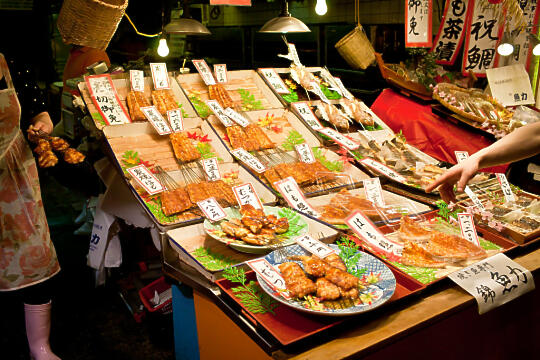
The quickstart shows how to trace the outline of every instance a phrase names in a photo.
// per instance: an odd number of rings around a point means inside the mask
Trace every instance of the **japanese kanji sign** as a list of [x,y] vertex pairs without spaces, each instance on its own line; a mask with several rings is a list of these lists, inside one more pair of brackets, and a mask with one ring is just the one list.
[[249,125],[250,124],[248,120],[240,114],[231,108],[227,108],[223,110],[225,111],[224,112],[228,118],[232,119],[235,122],[243,127],[245,127]]
[[479,238],[478,237],[475,226],[474,221],[472,214],[468,213],[461,213],[457,214],[460,227],[461,231],[462,237],[475,245],[480,246]]
[[320,258],[324,258],[329,255],[336,252],[329,247],[329,246],[325,244],[320,241],[313,238],[308,234],[301,236],[294,239],[296,243],[306,250]]
[[385,204],[379,177],[372,178],[363,180],[364,189],[366,198],[377,206],[380,207],[384,207]]
[[349,150],[353,150],[357,149],[360,145],[346,136],[331,128],[325,127],[326,128],[319,129],[317,130],[321,133],[329,137],[337,143],[342,146]]
[[458,55],[463,42],[465,31],[464,31],[468,26],[468,12],[470,0],[447,0],[445,6],[443,18],[431,52],[432,51],[436,53],[436,63],[443,65],[453,65]]
[[159,135],[164,135],[169,134],[173,131],[171,129],[165,120],[157,110],[155,106],[148,106],[146,107],[141,107],[140,109],[143,113],[147,119],[152,125],[155,129]]
[[359,161],[361,162],[361,163],[386,176],[393,180],[394,180],[401,183],[405,183],[406,179],[398,173],[396,172],[392,169],[383,164],[376,161],[370,158],[365,158]]
[[234,123],[226,114],[224,110],[219,103],[215,100],[207,100],[207,105],[218,118],[226,128],[234,125]]
[[93,103],[104,121],[109,125],[118,125],[132,122],[131,121],[125,108],[121,103],[111,78],[109,74],[103,74],[99,75],[93,75],[84,77],[85,81]]
[[297,102],[292,104],[292,105],[297,111],[302,119],[314,130],[318,130],[323,129],[323,127],[320,123],[307,102]]
[[164,187],[154,175],[150,171],[145,165],[142,164],[131,168],[129,168],[126,170],[136,181],[140,185],[144,188],[149,195],[157,194],[164,191]]
[[432,0],[405,0],[405,43],[406,47],[432,47]]
[[173,132],[179,132],[184,130],[183,119],[182,113],[180,108],[176,108],[178,109],[168,110],[167,113],[167,117],[170,125]]
[[248,204],[252,206],[257,209],[263,209],[263,205],[257,193],[252,184],[248,182],[244,184],[235,186],[232,188],[238,203],[241,206]]
[[277,93],[282,94],[288,94],[290,91],[281,78],[273,68],[262,68],[261,67],[260,72],[265,78],[270,85]]
[[314,81],[310,83],[311,88],[310,90],[316,94],[323,102],[330,104],[330,101],[322,91],[322,90],[317,82]]
[[485,210],[485,208],[482,203],[478,197],[474,192],[469,186],[466,186],[464,190],[475,206],[477,206],[481,211]]
[[513,106],[533,104],[535,103],[534,95],[532,89],[529,76],[523,64],[515,64],[508,66],[500,67],[486,70],[489,85],[491,90],[492,96],[498,100],[503,106]]
[[151,72],[154,86],[155,90],[166,89],[170,89],[169,77],[168,75],[167,68],[165,63],[150,63]]
[[197,204],[207,219],[213,222],[221,220],[226,218],[226,214],[222,207],[219,204],[214,197],[212,197],[205,200],[198,202]]
[[215,77],[218,83],[227,83],[228,81],[227,72],[227,68],[226,64],[215,64],[214,67],[214,71]]
[[295,144],[295,148],[299,156],[300,161],[306,163],[313,163],[316,161],[312,150],[308,144],[304,142],[304,143],[296,145]]
[[491,257],[477,262],[447,276],[454,281],[454,282],[470,294],[475,297],[479,308],[479,314],[483,314],[490,310],[506,303],[526,293],[535,289],[534,279],[530,271],[512,260],[502,253],[499,253]]
[[207,180],[210,181],[216,181],[221,179],[221,176],[218,164],[218,161],[216,157],[211,157],[213,158],[204,159],[203,162],[203,168],[205,172]]
[[316,211],[307,201],[303,193],[296,182],[293,177],[288,177],[284,179],[274,183],[275,188],[279,191],[290,206],[295,209],[301,212],[309,215],[316,218],[320,216]]
[[458,164],[462,162],[467,159],[468,159],[469,155],[470,154],[466,151],[455,151],[455,154],[456,160]]
[[216,82],[209,67],[206,62],[207,61],[201,60],[192,60],[192,62],[199,73],[204,82],[207,86],[216,84]]
[[252,169],[258,173],[263,173],[266,169],[266,167],[255,157],[243,148],[239,148],[232,151],[231,152],[233,156],[247,165]]
[[143,92],[144,90],[144,72],[140,70],[130,70],[130,82],[131,90],[136,91]]
[[291,59],[296,66],[301,67],[303,66],[300,61],[299,58],[295,45],[291,43],[287,43],[289,54],[290,55],[292,59]]
[[357,210],[350,215],[345,221],[355,234],[359,236],[370,247],[377,251],[390,255],[401,257],[403,248],[403,245],[395,243],[386,238],[380,231],[367,217]]
[[501,186],[502,191],[504,195],[506,202],[515,202],[515,197],[513,193],[510,185],[504,173],[497,173],[496,175],[499,182]]
[[286,286],[285,281],[277,269],[272,266],[266,259],[262,258],[257,259],[248,261],[245,263],[254,270],[257,274],[263,278],[274,291],[279,292],[281,296],[288,299],[290,298]]

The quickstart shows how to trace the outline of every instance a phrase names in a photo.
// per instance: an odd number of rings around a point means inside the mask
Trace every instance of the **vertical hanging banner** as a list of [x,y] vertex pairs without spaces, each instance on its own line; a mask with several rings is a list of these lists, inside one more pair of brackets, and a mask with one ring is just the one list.
[[407,0],[405,3],[405,43],[406,47],[432,47],[432,0]]
[[484,4],[479,0],[471,0],[468,17],[470,20],[466,36],[462,67],[463,76],[466,76],[470,70],[478,77],[485,77],[485,70],[497,66],[496,56],[496,49],[497,43],[502,31],[502,26],[497,23],[496,12],[496,8],[502,4]]
[[437,35],[435,39],[434,45],[431,51],[436,53],[436,63],[443,65],[453,65],[458,55],[463,42],[465,30],[468,25],[468,20],[467,16],[469,7],[471,0],[447,0],[445,6],[443,18]]

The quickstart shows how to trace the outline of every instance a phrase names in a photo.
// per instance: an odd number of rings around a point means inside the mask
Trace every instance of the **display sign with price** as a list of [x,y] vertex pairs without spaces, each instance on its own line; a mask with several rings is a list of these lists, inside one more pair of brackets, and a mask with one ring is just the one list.
[[219,171],[218,161],[216,157],[211,157],[213,158],[204,159],[203,162],[203,168],[205,172],[207,180],[211,182],[214,181],[220,180],[221,178],[220,169]]
[[290,206],[296,210],[309,215],[316,218],[320,216],[317,212],[307,201],[303,193],[296,182],[293,177],[289,177],[282,180],[278,181],[274,183],[275,188],[280,192],[286,201]]
[[331,128],[326,127],[318,130],[321,133],[331,138],[335,142],[349,150],[354,150],[356,149],[361,145],[350,139],[344,135]]
[[165,63],[150,63],[150,65],[152,76],[154,87],[155,90],[170,89],[169,77],[168,75],[167,68]]
[[405,183],[406,179],[398,173],[391,169],[385,165],[374,160],[369,158],[365,158],[359,161],[361,162],[361,163],[388,177],[396,181],[401,183]]
[[104,121],[108,125],[118,125],[132,122],[125,108],[121,103],[111,78],[109,74],[102,74],[100,75],[93,75],[84,77],[85,81],[93,103]]
[[167,117],[170,125],[173,132],[180,132],[184,130],[183,119],[182,113],[180,108],[176,109],[167,111]]
[[300,236],[294,239],[296,243],[306,250],[322,259],[332,254],[336,252],[325,244],[320,241],[313,238],[307,234],[306,235]]
[[376,226],[364,215],[359,211],[354,211],[345,221],[347,224],[354,232],[357,235],[367,243],[372,248],[385,254],[401,257],[403,248],[402,245],[392,242],[384,236]]
[[320,123],[307,102],[296,102],[298,103],[293,103],[292,106],[296,109],[303,120],[314,130],[318,130],[323,129],[323,127]]
[[299,156],[300,161],[306,163],[314,163],[316,160],[312,150],[308,144],[304,142],[304,143],[296,145],[295,144],[295,148]]
[[291,298],[286,287],[285,281],[277,269],[272,266],[266,259],[262,258],[257,259],[248,261],[245,263],[256,272],[260,276],[264,279],[273,290],[280,293],[280,295],[287,299]]
[[365,193],[366,199],[370,201],[374,204],[379,207],[384,207],[385,204],[379,177],[372,178],[363,180],[364,189]]
[[232,188],[238,203],[241,207],[248,204],[251,205],[256,209],[263,209],[263,205],[259,197],[251,183],[245,183],[247,184],[237,185]]
[[482,203],[478,197],[474,192],[469,186],[466,186],[464,190],[475,206],[477,206],[480,210],[484,211],[485,209],[485,208]]
[[474,221],[472,214],[466,213],[457,214],[460,227],[461,231],[462,237],[475,245],[480,246],[479,238],[478,237],[475,226]]
[[507,179],[504,173],[497,173],[496,175],[501,187],[503,193],[505,197],[506,202],[514,202],[516,201],[515,196]]
[[252,169],[258,173],[262,173],[262,172],[266,171],[266,167],[256,158],[251,154],[249,152],[242,148],[237,148],[239,149],[236,149],[231,152],[233,156],[234,156],[239,160],[243,162],[247,165]]
[[144,90],[144,72],[140,70],[130,70],[130,82],[131,90],[136,91],[143,92]]
[[196,203],[201,210],[207,219],[213,222],[221,220],[226,218],[226,214],[223,208],[219,204],[214,197]]
[[226,128],[234,125],[234,123],[226,114],[224,110],[219,103],[215,100],[208,100],[206,103],[207,105]]
[[456,160],[458,164],[468,159],[469,157],[469,153],[466,151],[455,151]]
[[159,135],[166,135],[171,133],[172,131],[171,129],[165,120],[157,110],[155,106],[150,106],[146,107],[141,107],[140,109],[143,113],[147,119],[153,126]]
[[154,195],[160,193],[164,191],[164,187],[159,181],[150,171],[145,165],[141,164],[141,165],[126,169],[126,170],[135,180],[140,186],[142,186],[149,195]]
[[282,94],[289,94],[290,91],[281,78],[273,68],[261,68],[260,71],[261,73],[266,79],[270,85],[277,93]]
[[228,82],[227,71],[227,65],[225,64],[215,64],[214,67],[214,71],[215,77],[218,83],[226,83]]
[[216,82],[212,73],[210,69],[205,60],[192,60],[192,62],[198,72],[206,85],[208,86],[212,85],[216,85]]
[[240,114],[232,109],[233,108],[225,108],[224,112],[228,118],[232,119],[235,122],[243,127],[245,127],[249,125],[250,124],[248,120]]

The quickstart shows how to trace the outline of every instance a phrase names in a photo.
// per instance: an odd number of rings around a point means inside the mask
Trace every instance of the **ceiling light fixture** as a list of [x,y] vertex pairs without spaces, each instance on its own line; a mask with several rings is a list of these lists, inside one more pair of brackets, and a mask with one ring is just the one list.
[[288,10],[288,4],[287,0],[282,0],[282,5],[281,12],[279,16],[271,19],[263,25],[263,27],[258,31],[261,33],[279,33],[283,34],[290,33],[302,33],[311,31],[302,21],[294,17],[292,17]]
[[317,14],[321,16],[326,14],[328,9],[327,5],[326,0],[317,0],[315,8],[316,15]]
[[179,19],[174,19],[168,24],[164,27],[164,31],[169,34],[194,35],[211,35],[211,33],[206,26],[205,26],[200,22],[194,19],[192,19],[189,13],[189,5],[187,1],[185,1],[182,7],[184,11],[182,15]]
[[511,42],[511,38],[510,34],[506,31],[505,31],[501,41],[497,48],[497,52],[502,56],[507,56],[511,55],[514,51],[514,47]]

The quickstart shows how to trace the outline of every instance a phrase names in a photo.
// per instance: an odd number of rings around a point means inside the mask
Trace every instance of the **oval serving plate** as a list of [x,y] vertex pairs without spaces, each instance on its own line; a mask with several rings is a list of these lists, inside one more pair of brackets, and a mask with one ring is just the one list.
[[[309,306],[307,300],[286,299],[272,289],[264,279],[257,274],[257,279],[262,289],[277,301],[300,311],[315,314],[331,316],[348,316],[372,310],[380,306],[389,300],[394,293],[396,286],[396,280],[392,272],[383,262],[371,255],[358,250],[362,255],[353,270],[357,270],[365,268],[364,278],[379,279],[374,283],[370,284],[360,291],[360,298],[366,302],[359,301],[353,306],[343,309],[333,309],[326,306],[322,303],[318,303],[317,306]],[[312,255],[297,244],[295,244],[272,252],[265,256],[266,260],[275,267],[284,262],[292,261],[287,258],[296,255]],[[340,250],[338,246],[333,244],[328,245],[339,254]],[[302,267],[301,261],[294,261],[300,264]]]

